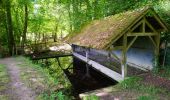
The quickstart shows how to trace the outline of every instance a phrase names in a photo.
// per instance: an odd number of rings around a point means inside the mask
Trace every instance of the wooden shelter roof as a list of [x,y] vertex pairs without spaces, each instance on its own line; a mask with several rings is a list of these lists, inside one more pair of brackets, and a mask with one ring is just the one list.
[[[78,45],[82,46],[87,47],[98,49],[107,49],[108,45],[112,44],[116,40],[119,38],[125,33],[135,24],[144,16],[150,11],[154,11],[153,9],[149,7],[145,7],[145,8],[138,9],[131,11],[129,11],[113,15],[114,16],[109,16],[102,19],[93,21],[88,25],[82,29],[80,33],[76,34],[77,35],[69,39],[68,40],[69,43]],[[163,23],[160,24],[165,26],[162,27],[165,28],[167,27],[163,24]],[[161,20],[159,21],[162,22]]]

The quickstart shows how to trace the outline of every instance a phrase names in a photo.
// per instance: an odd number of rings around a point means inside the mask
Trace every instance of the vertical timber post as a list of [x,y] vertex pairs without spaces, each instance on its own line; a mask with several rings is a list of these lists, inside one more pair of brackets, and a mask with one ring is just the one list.
[[158,64],[159,60],[159,51],[160,39],[160,33],[157,33],[156,40],[155,38],[156,42],[156,46],[157,46],[155,49],[155,66],[158,66],[159,62]]
[[127,45],[127,34],[124,34],[123,39],[123,46],[122,53],[122,57],[121,61],[122,59],[121,64],[122,74],[122,78],[125,78],[127,74],[127,58],[126,54],[127,50],[126,51]]
[[90,52],[89,48],[87,49],[86,50],[86,75],[84,76],[90,77],[89,70],[89,64],[88,66],[89,58],[89,50]]

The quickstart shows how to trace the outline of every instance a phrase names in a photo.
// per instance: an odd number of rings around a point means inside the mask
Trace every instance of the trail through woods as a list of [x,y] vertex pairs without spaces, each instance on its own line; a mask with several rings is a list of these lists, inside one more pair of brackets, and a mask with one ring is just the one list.
[[9,97],[7,97],[11,100],[34,100],[35,96],[34,90],[33,92],[30,88],[29,88],[21,81],[20,76],[20,72],[21,74],[19,66],[17,64],[21,63],[20,62],[15,60],[15,58],[4,58],[6,59],[1,59],[0,62],[0,64],[4,64],[7,68],[8,73],[10,78],[10,83],[8,84],[9,86],[7,91],[5,92],[7,93]]

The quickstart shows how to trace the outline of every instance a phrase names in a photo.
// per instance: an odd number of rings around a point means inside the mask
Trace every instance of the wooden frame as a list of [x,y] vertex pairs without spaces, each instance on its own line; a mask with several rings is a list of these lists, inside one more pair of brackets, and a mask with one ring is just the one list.
[[[154,50],[156,58],[155,61],[155,66],[157,66],[158,59],[157,58],[159,54],[159,49],[160,37],[160,33],[158,32],[157,31],[147,20],[145,17],[145,15],[142,20],[134,26],[132,26],[133,28],[131,28],[131,30],[123,35],[123,48],[120,50],[122,50],[121,63],[122,73],[122,77],[125,78],[127,74],[127,55],[126,55],[129,48],[130,48],[139,36],[140,39],[140,36],[144,36],[149,37],[149,38],[152,42],[155,48],[155,52]],[[142,24],[141,31],[142,32],[136,33],[135,33],[132,31],[136,29],[135,28],[136,28]],[[127,44],[127,38],[131,36],[135,36],[129,44]],[[146,32],[145,26],[147,25],[148,25],[148,27],[154,32]],[[155,38],[154,40],[151,36],[154,36]],[[120,47],[122,47],[121,45]]]

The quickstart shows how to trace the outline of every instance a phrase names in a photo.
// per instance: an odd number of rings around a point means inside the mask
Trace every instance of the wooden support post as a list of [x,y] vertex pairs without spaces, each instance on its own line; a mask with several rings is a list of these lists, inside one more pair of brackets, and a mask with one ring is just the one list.
[[158,64],[159,60],[159,51],[160,39],[160,34],[158,34],[155,38],[156,43],[155,54],[155,66],[158,66],[159,62]]
[[157,29],[153,29],[155,28],[146,20],[146,24],[150,27],[148,28],[151,28],[156,35],[155,38],[155,42],[154,41],[152,38],[150,38],[153,43],[155,43],[154,45],[155,45],[155,66],[159,66],[158,65],[159,58],[158,60],[159,53],[159,49],[160,39],[160,33],[155,30]]
[[89,58],[89,51],[91,50],[87,49],[86,52],[86,72],[85,76],[88,77],[90,77],[89,70],[89,64],[88,66]]
[[145,24],[146,18],[144,17],[142,24],[142,33],[145,33]]
[[126,51],[127,45],[127,34],[124,34],[123,39],[123,43],[122,56],[121,66],[122,72],[122,78],[125,78],[127,75],[127,58],[126,54],[127,50]]
[[150,36],[149,37],[153,44],[156,49],[157,47],[157,45],[153,38]]

